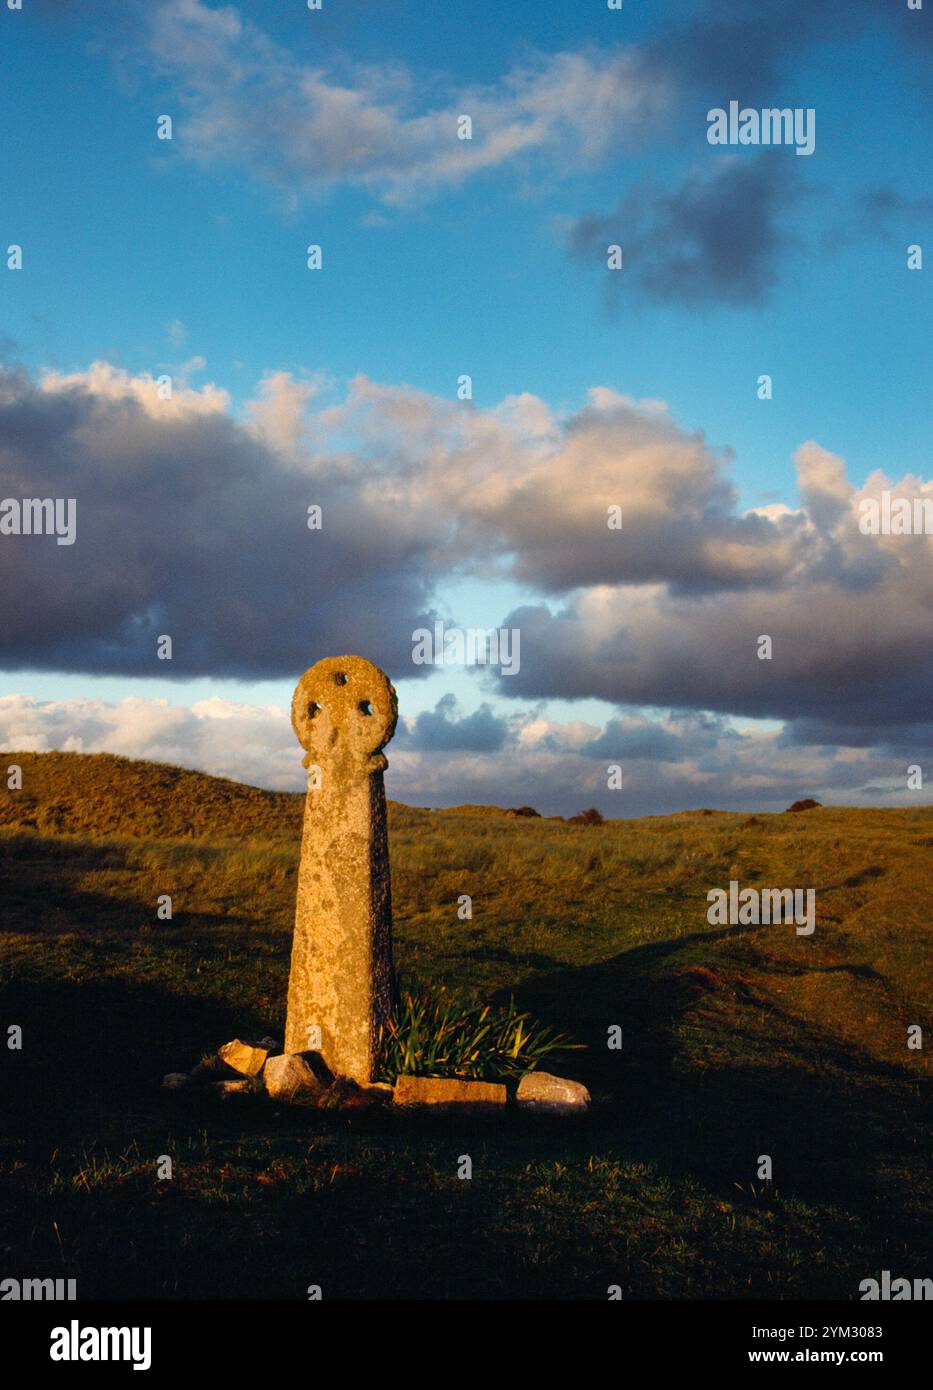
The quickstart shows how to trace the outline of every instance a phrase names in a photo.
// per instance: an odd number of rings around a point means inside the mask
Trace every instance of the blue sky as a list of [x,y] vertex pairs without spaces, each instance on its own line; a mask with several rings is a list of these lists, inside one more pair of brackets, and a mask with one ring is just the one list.
[[[541,401],[572,439],[593,387],[639,401],[663,401],[682,441],[699,432],[734,493],[734,513],[776,505],[801,518],[796,452],[810,440],[843,465],[848,487],[857,491],[879,470],[890,480],[929,473],[929,273],[906,270],[906,246],[923,242],[931,222],[926,130],[930,15],[893,4],[810,5],[768,0],[755,10],[710,0],[688,7],[634,0],[617,13],[598,3],[428,5],[328,3],[316,14],[296,2],[30,5],[21,11],[0,14],[3,60],[0,242],[24,246],[24,270],[0,274],[0,325],[7,361],[35,390],[48,372],[93,395],[84,375],[96,360],[139,380],[169,372],[193,394],[219,387],[233,427],[248,425],[262,380],[275,372],[318,383],[311,410],[340,409],[357,377],[437,402],[455,400],[459,374],[470,373],[477,415],[525,393]],[[48,639],[4,643],[7,693],[37,701],[160,699],[186,708],[206,699],[285,707],[297,672],[269,656],[270,674],[178,665],[172,680],[130,656],[117,657],[105,626],[65,642],[50,617]],[[570,681],[538,672],[518,695],[474,671],[437,671],[426,681],[402,667],[392,671],[410,719],[454,693],[460,718],[484,704],[503,723],[694,719],[703,713],[670,679]],[[587,581],[553,583],[543,562],[521,559],[527,528],[517,523],[492,559],[469,527],[455,527],[463,560],[433,557],[419,596],[451,622],[492,626],[526,604],[583,610]],[[706,142],[706,109],[730,102],[815,109],[816,153],[798,158],[792,148],[716,150]],[[872,765],[825,751],[788,771],[845,800],[893,792],[901,745]],[[724,675],[708,709],[763,738],[824,709],[735,693]],[[764,798],[769,764],[733,783],[724,757],[722,782],[670,766],[670,797]],[[547,777],[544,753],[533,774],[522,763],[518,781],[562,811],[600,783],[560,762]],[[709,585],[678,562],[667,572],[622,575],[626,584],[666,586],[672,602]],[[498,748],[469,748],[468,781],[499,801],[494,777],[516,728]],[[327,448],[351,447],[361,487],[369,468],[356,417],[343,417]],[[808,581],[852,592],[851,572],[829,571],[841,540],[823,537],[828,553]],[[624,812],[670,808],[652,799],[657,769],[642,768]],[[30,453],[17,433],[7,495],[28,494]],[[886,689],[877,696],[884,727],[912,725],[912,711]],[[444,143],[451,119],[474,110],[474,141]],[[563,524],[556,502],[530,543],[535,554]],[[169,516],[154,511],[135,519],[154,547]],[[402,788],[415,800],[433,747],[426,747]],[[605,269],[605,242],[618,240],[628,260],[616,277]],[[567,498],[588,485],[585,453],[566,475]],[[813,669],[814,688],[830,692],[855,650],[829,673]],[[853,748],[851,724],[811,749]],[[403,439],[396,467],[418,471],[418,449]],[[457,158],[485,156],[480,172],[452,173]],[[308,243],[324,247],[324,270],[306,269]],[[174,118],[172,142],[155,139],[160,114]],[[772,374],[774,399],[757,399],[758,374]],[[75,746],[97,746],[75,713]],[[441,802],[441,775],[423,778],[426,794]],[[514,153],[496,153],[495,141],[516,129]],[[205,762],[206,754],[179,742],[178,758]],[[209,484],[190,504],[210,517]],[[725,68],[709,77],[704,43]],[[184,465],[172,457],[174,499]],[[242,775],[270,780],[252,763]]]

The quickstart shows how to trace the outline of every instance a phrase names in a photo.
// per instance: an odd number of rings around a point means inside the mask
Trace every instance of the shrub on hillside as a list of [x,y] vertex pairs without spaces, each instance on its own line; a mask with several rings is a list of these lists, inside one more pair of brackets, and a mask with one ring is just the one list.
[[393,1014],[379,1033],[375,1071],[377,1079],[392,1083],[402,1074],[489,1080],[523,1076],[553,1054],[584,1046],[518,1010],[512,998],[507,1006],[492,1006],[475,999],[422,991],[403,993]]

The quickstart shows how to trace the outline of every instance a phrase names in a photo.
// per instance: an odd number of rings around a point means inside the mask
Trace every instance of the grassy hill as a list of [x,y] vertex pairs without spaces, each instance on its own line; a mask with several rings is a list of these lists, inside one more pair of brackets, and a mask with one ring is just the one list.
[[[79,1297],[303,1297],[308,1282],[323,1284],[325,1297],[596,1297],[618,1283],[627,1297],[858,1297],[858,1282],[886,1267],[899,1276],[924,1277],[931,1203],[929,1079],[933,809],[867,811],[833,807],[786,815],[695,813],[585,826],[504,815],[494,807],[439,811],[390,806],[396,960],[403,981],[515,1000],[588,1045],[562,1068],[586,1082],[599,1102],[579,1127],[510,1118],[503,1126],[291,1111],[240,1098],[206,1110],[158,1089],[160,1078],[234,1036],[282,1035],[302,799],[164,766],[99,755],[6,753],[24,769],[22,791],[0,790],[0,1024],[24,1027],[23,1051],[2,1050],[0,1275],[77,1277]],[[816,934],[798,939],[791,925],[721,928],[708,925],[706,891],[735,878],[744,886],[816,888]],[[907,1051],[907,1026],[923,1024],[927,1051]],[[156,920],[158,894],[173,896],[173,921]],[[156,1159],[173,1156],[174,1180],[157,1181]],[[756,1178],[760,1154],[772,1156],[774,1183]],[[473,1181],[456,1179],[459,1154],[473,1157]],[[472,895],[473,920],[458,920],[457,898]],[[608,1026],[622,1027],[622,1051],[606,1048]]]
[[188,839],[209,835],[213,838],[262,837],[300,834],[303,797],[299,794],[275,793],[173,766],[102,754],[46,753],[2,753],[4,768],[15,762],[23,768],[23,788],[0,798],[0,827],[37,830],[41,833],[109,837]]

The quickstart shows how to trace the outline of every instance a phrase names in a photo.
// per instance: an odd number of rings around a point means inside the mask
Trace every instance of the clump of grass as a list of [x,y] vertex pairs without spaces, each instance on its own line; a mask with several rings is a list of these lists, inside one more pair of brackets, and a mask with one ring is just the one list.
[[538,1022],[529,1013],[518,1010],[512,997],[507,1006],[493,1006],[471,997],[421,991],[403,993],[393,1014],[380,1031],[377,1047],[376,1074],[378,1079],[393,1082],[401,1074],[472,1079],[515,1078],[529,1072],[552,1055],[583,1047],[568,1036]]
[[199,1074],[206,1073],[211,1081],[232,1075],[232,1070],[215,1051],[214,1053],[203,1053],[194,1071]]

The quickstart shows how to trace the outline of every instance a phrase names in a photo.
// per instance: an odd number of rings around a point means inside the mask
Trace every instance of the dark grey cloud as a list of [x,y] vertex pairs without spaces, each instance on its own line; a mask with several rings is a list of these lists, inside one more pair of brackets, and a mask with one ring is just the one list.
[[[133,398],[88,382],[45,391],[20,372],[0,374],[0,497],[73,497],[77,504],[77,542],[60,548],[50,536],[0,536],[0,659],[7,670],[34,668],[182,677],[207,673],[247,678],[295,674],[319,656],[356,646],[390,670],[420,675],[410,662],[411,631],[430,616],[434,544],[428,527],[364,494],[363,472],[349,476],[332,462],[314,470],[298,466],[224,412],[166,407],[162,418]],[[173,637],[173,660],[156,660],[156,637],[163,633]],[[324,529],[308,531],[307,508],[312,503],[324,508]]]
[[933,26],[926,11],[909,11],[906,2],[885,3],[874,0],[755,0],[755,5],[742,5],[733,0],[705,0],[682,17],[682,11],[660,21],[657,34],[643,45],[644,60],[660,74],[677,79],[687,102],[693,93],[699,103],[725,86],[731,96],[749,105],[773,105],[780,91],[779,105],[787,104],[783,93],[797,77],[805,58],[822,45],[836,51],[869,36],[874,38],[873,60],[885,49],[911,61],[929,59],[933,37]]
[[869,231],[887,236],[897,232],[907,236],[933,217],[933,196],[916,197],[900,193],[892,183],[862,190],[855,201],[864,225]]
[[628,724],[620,720],[609,720],[600,736],[580,748],[581,755],[618,762],[643,761],[673,763],[699,758],[704,754],[715,752],[720,763],[723,742],[741,741],[741,736],[722,718],[701,714],[688,714],[680,720],[676,728],[665,727],[661,722],[644,720]]
[[586,756],[602,758],[670,762],[682,761],[685,756],[682,739],[659,726],[647,724],[633,728],[626,728],[618,721],[610,721],[600,737],[585,745],[581,751]]
[[[804,241],[819,246],[821,256],[833,254],[855,236],[904,234],[933,211],[933,199],[905,195],[886,185],[857,196],[854,226],[849,197],[833,208],[829,201],[834,160],[857,164],[863,154],[838,123],[832,129],[832,157],[811,168],[809,159],[786,159],[787,150],[741,151],[708,169],[694,167],[669,188],[644,180],[629,188],[613,209],[586,211],[573,222],[567,244],[572,256],[604,272],[605,296],[610,312],[642,301],[694,308],[765,305]],[[734,0],[707,0],[658,23],[656,34],[637,45],[639,61],[673,92],[670,121],[655,128],[657,142],[686,150],[700,165],[709,164],[711,152],[706,140],[708,110],[735,101],[751,107],[815,107],[819,150],[822,110],[819,98],[827,76],[837,68],[851,73],[869,103],[877,69],[901,71],[927,99],[932,90],[927,75],[933,52],[932,7],[912,12],[905,3],[881,4],[874,0],[760,0],[753,6],[737,5]],[[616,273],[605,272],[607,244],[622,245],[626,268]],[[805,197],[807,218],[793,216]]]
[[[799,577],[795,583],[773,591],[761,590],[672,600],[669,596],[619,593],[597,604],[587,595],[554,612],[546,605],[531,605],[509,612],[502,624],[521,630],[521,670],[498,681],[499,694],[520,698],[598,698],[636,705],[664,705],[770,719],[819,721],[821,743],[834,743],[833,728],[875,727],[877,742],[890,741],[895,725],[917,725],[917,710],[927,710],[933,681],[933,584],[923,538],[905,538],[915,542],[915,567],[864,592]],[[758,639],[765,634],[773,640],[772,660],[758,658]]]
[[[574,223],[568,238],[569,251],[578,260],[603,272],[607,293],[615,299],[634,298],[692,308],[761,305],[778,282],[784,261],[797,241],[786,225],[785,216],[804,194],[798,160],[789,166],[784,151],[768,150],[752,156],[732,154],[718,158],[707,168],[691,173],[674,190],[643,182],[634,186],[610,214],[585,214]],[[623,269],[611,272],[606,269],[607,246],[613,243],[622,247]]]
[[457,716],[457,697],[449,693],[440,698],[434,710],[421,712],[415,719],[413,727],[404,742],[416,752],[454,751],[486,753],[501,749],[507,738],[508,720],[494,714],[489,704],[483,704],[470,715]]
[[849,748],[873,748],[882,756],[897,757],[912,760],[933,760],[933,722],[913,719],[896,724],[887,724],[881,716],[862,723],[848,722],[844,716],[839,718],[804,718],[791,721],[784,726],[777,740],[778,748],[844,747]]

